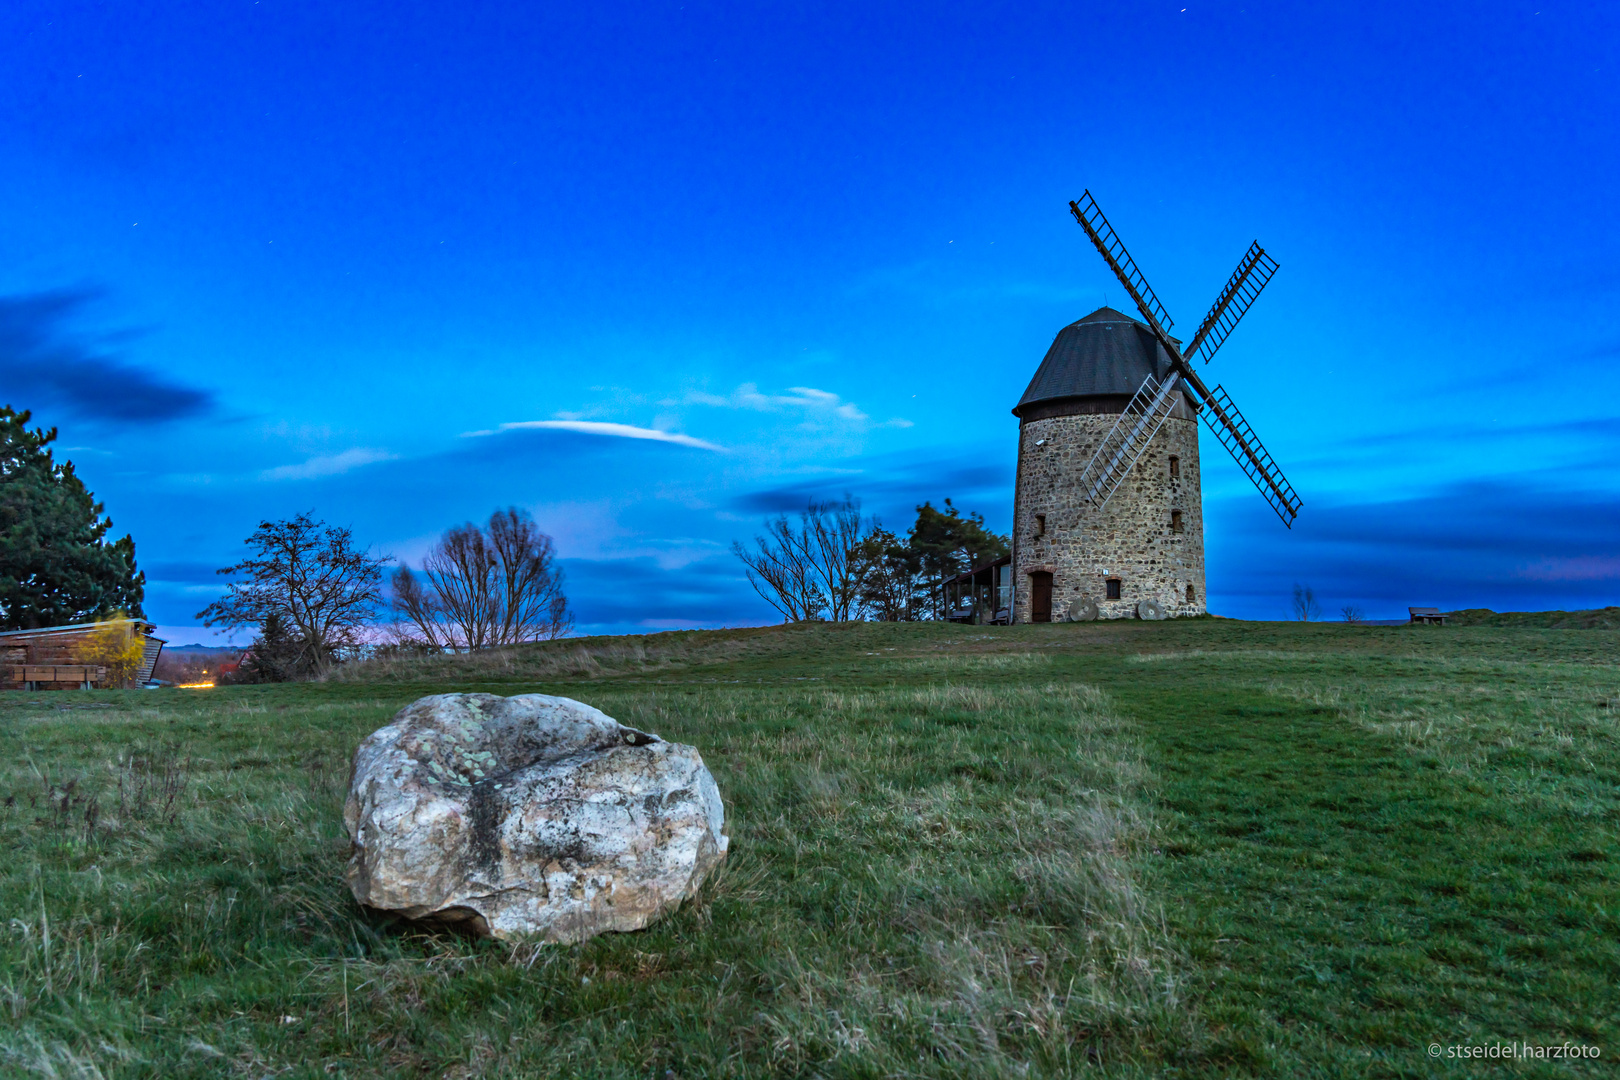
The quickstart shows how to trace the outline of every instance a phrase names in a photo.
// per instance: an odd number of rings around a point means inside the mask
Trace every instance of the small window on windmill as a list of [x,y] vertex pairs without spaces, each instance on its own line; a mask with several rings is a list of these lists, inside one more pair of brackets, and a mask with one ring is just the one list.
[[1038,537],[1044,535],[1046,531],[1046,514],[1035,514],[1035,530],[1034,535]]
[[1186,602],[1190,604],[1196,603],[1194,585],[1188,584],[1186,588]]
[[1171,479],[1176,479],[1180,477],[1180,460],[1178,455],[1170,455],[1168,460],[1169,466],[1169,475]]
[[1122,583],[1120,579],[1115,578],[1111,578],[1106,580],[1106,598],[1110,600],[1116,600],[1121,599],[1122,593]]
[[1180,534],[1184,531],[1183,514],[1182,510],[1172,510],[1170,527],[1172,533]]

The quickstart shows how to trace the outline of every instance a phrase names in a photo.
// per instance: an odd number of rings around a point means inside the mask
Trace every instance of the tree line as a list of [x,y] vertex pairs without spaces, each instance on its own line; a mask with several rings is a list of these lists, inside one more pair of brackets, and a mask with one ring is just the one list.
[[946,618],[944,583],[962,572],[999,559],[1010,552],[1010,537],[989,531],[980,513],[962,514],[947,497],[941,510],[928,501],[917,507],[917,519],[903,537],[883,527],[880,520],[863,516],[858,501],[847,494],[842,500],[812,501],[794,519],[783,513],[767,521],[750,546],[735,541],[732,551],[743,563],[753,589],[787,621],[820,620],[910,621]]
[[[565,636],[574,626],[553,541],[524,510],[506,507],[482,525],[470,522],[448,529],[414,570],[390,557],[357,546],[351,529],[327,524],[310,513],[261,522],[246,542],[247,557],[218,572],[230,578],[223,595],[196,616],[206,624],[254,634],[240,677],[253,682],[317,677],[347,657],[373,651],[430,652],[477,650]],[[987,530],[982,515],[925,502],[903,537],[861,513],[859,502],[846,495],[842,500],[811,502],[795,519],[781,513],[749,545],[733,544],[753,587],[786,620],[912,620],[945,618],[944,580],[1007,554],[1008,538]],[[113,523],[68,462],[53,458],[57,429],[30,428],[31,413],[0,406],[0,629],[13,630],[142,617],[146,575],[137,568],[134,537],[110,538]],[[131,665],[134,645],[110,633],[97,647],[98,662],[120,669]]]
[[[308,512],[287,520],[263,521],[246,542],[249,557],[218,572],[231,577],[224,594],[196,616],[206,624],[256,632],[237,677],[244,681],[273,681],[317,677],[350,655],[461,652],[563,637],[574,627],[553,542],[524,510],[498,509],[483,526],[468,522],[446,531],[416,569],[399,564],[385,580],[385,567],[396,560],[357,547],[350,529],[315,520]],[[903,539],[860,512],[859,503],[847,496],[842,501],[813,502],[793,521],[783,514],[768,522],[752,548],[734,545],[756,590],[787,620],[813,619],[902,621],[945,618],[944,580],[1008,553],[1008,538],[988,531],[980,514],[963,515],[947,498],[941,510],[926,502]]]
[[346,658],[377,653],[430,653],[477,650],[565,636],[573,627],[553,539],[540,530],[528,512],[513,507],[496,511],[484,526],[470,522],[448,529],[424,557],[420,571],[401,563],[384,582],[384,568],[397,560],[356,547],[351,529],[327,524],[306,513],[285,520],[263,521],[246,541],[249,557],[217,572],[232,577],[221,597],[197,615],[206,625],[256,632],[235,679],[253,683],[318,677]]

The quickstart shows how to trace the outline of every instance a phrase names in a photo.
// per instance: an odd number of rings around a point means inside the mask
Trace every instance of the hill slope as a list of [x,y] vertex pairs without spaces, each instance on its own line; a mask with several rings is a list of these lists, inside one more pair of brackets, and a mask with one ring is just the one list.
[[1495,612],[1489,609],[1466,609],[1449,614],[1455,626],[1479,626],[1560,629],[1597,629],[1620,630],[1620,606],[1579,611]]

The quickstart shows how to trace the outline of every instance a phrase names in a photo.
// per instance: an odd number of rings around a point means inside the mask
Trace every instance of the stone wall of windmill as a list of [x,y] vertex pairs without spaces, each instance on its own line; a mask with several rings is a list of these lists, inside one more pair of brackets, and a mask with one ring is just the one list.
[[[1032,622],[1030,574],[1052,573],[1052,620],[1061,620],[1074,599],[1096,601],[1101,619],[1133,617],[1141,600],[1155,600],[1172,616],[1200,615],[1206,612],[1203,536],[1197,422],[1184,414],[1167,420],[1100,512],[1085,501],[1076,481],[1117,418],[1118,413],[1052,416],[1021,423],[1015,518],[1015,623]],[[1119,582],[1119,599],[1108,598],[1108,581]]]

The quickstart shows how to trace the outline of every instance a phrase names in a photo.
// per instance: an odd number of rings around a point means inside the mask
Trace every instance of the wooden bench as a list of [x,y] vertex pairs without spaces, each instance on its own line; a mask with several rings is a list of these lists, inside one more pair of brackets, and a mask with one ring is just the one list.
[[64,685],[88,688],[106,681],[107,669],[103,666],[77,665],[25,665],[10,668],[10,681],[23,683],[26,690],[35,690]]

